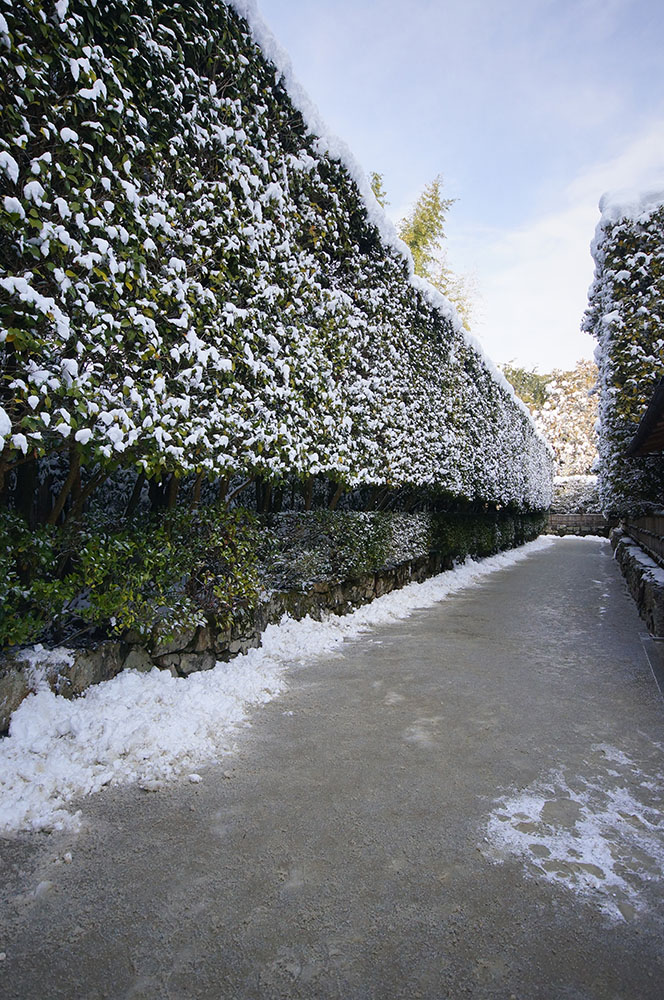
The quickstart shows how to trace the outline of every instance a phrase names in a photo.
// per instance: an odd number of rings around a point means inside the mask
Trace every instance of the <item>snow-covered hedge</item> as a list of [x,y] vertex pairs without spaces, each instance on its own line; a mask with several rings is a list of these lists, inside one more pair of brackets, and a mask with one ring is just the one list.
[[586,476],[590,474],[597,459],[597,435],[595,429],[598,417],[598,399],[596,391],[597,367],[593,362],[579,361],[571,371],[554,370],[549,377],[545,389],[546,397],[542,406],[532,411],[536,425],[553,449],[557,474],[566,477]]
[[608,514],[635,513],[653,504],[660,505],[664,494],[664,463],[661,457],[627,457],[625,453],[664,369],[664,189],[664,184],[655,191],[604,196],[600,204],[602,214],[592,246],[595,263],[595,278],[589,294],[589,306],[583,326],[598,339],[596,357],[599,368],[600,406],[599,460],[600,492],[604,511]]
[[0,474],[33,457],[68,451],[73,475],[85,484],[121,465],[154,476],[199,474],[209,479],[247,473],[269,478],[323,474],[346,484],[425,485],[457,498],[543,509],[550,501],[551,455],[505,382],[466,335],[449,303],[412,275],[412,263],[349,157],[312,127],[305,99],[290,81],[279,53],[249,3],[226,4],[205,0],[156,4],[150,0],[0,0],[0,231],[1,361]]
[[551,513],[567,514],[602,514],[602,508],[599,493],[598,475],[570,475],[568,476],[556,476],[554,480],[554,493],[551,508]]

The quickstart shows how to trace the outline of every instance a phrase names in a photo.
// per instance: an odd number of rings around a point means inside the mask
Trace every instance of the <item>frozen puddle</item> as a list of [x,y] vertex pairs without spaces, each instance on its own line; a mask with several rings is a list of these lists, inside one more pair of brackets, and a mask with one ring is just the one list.
[[527,876],[547,879],[591,900],[605,913],[614,919],[628,920],[647,908],[646,896],[649,883],[661,882],[664,877],[664,786],[661,776],[662,748],[653,748],[660,758],[649,761],[648,772],[619,749],[605,745],[593,746],[588,762],[591,777],[570,774],[563,769],[552,772],[520,793],[504,796],[497,800],[489,819],[483,853],[491,861],[501,863],[513,855],[522,858]]

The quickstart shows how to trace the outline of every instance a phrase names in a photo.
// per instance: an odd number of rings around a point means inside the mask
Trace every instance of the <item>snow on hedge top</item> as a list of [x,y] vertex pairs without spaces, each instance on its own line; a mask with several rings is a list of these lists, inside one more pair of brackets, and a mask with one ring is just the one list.
[[376,198],[364,170],[347,144],[337,136],[330,132],[318,109],[297,79],[289,55],[276,39],[260,13],[256,0],[228,0],[229,4],[247,21],[255,41],[267,59],[274,64],[281,76],[283,84],[293,104],[300,112],[310,132],[318,138],[318,150],[341,162],[346,168],[358,188],[366,207],[369,223],[377,229],[384,244],[403,256],[407,264],[412,284],[423,292],[432,306],[451,322],[467,343],[478,355],[496,381],[515,401],[517,406],[530,418],[530,412],[514,391],[511,385],[493,361],[485,352],[481,342],[467,331],[454,305],[425,279],[415,275],[412,255],[409,248],[399,237],[395,227]]
[[318,151],[342,162],[355,182],[365,201],[370,223],[378,229],[385,243],[399,251],[410,264],[412,271],[412,257],[408,248],[399,238],[395,228],[376,199],[363,169],[346,143],[329,131],[317,108],[295,76],[289,55],[276,39],[260,14],[256,0],[228,0],[229,5],[247,21],[255,41],[266,58],[273,63],[293,104],[301,114],[310,132],[318,138]]
[[643,217],[648,217],[655,211],[664,204],[664,173],[645,187],[620,189],[606,192],[600,199],[599,207],[602,214],[601,222],[605,224],[619,221],[624,218],[637,221]]

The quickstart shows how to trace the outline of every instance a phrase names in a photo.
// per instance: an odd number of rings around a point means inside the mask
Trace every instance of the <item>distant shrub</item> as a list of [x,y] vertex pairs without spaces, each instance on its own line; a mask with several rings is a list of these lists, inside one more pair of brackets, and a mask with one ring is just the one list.
[[554,495],[551,507],[551,513],[570,514],[576,513],[585,514],[602,514],[602,507],[599,492],[599,484],[597,475],[577,475],[573,476],[556,477],[554,481]]

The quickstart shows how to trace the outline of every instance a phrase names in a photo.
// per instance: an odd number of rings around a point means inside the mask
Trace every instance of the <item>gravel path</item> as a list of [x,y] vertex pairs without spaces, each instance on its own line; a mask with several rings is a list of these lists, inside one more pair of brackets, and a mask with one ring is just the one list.
[[662,996],[664,908],[664,706],[643,650],[644,631],[605,542],[563,539],[439,605],[346,644],[342,654],[291,671],[288,692],[258,712],[240,739],[237,754],[203,770],[201,784],[178,783],[154,794],[132,788],[111,790],[82,801],[86,825],[82,833],[42,835],[0,842],[0,996],[7,999],[180,998],[387,1000],[413,998],[658,1000]]

